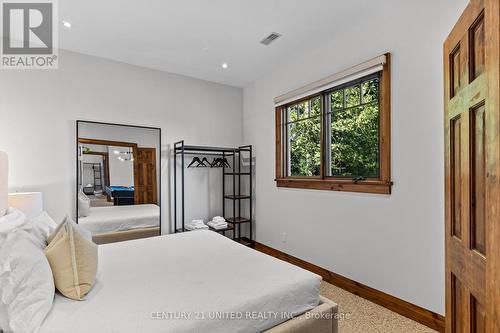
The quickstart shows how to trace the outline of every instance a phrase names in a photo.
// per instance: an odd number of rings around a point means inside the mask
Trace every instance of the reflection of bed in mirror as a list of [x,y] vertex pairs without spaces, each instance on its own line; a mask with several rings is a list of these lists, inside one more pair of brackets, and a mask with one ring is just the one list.
[[145,204],[141,205],[112,206],[96,207],[91,207],[89,216],[79,218],[79,223],[93,234],[94,241],[99,240],[113,239],[115,237],[122,237],[125,235],[133,235],[139,238],[149,237],[153,234],[159,232],[159,223],[160,211],[159,206],[152,204]]
[[106,243],[132,239],[149,237],[161,234],[160,227],[160,195],[159,191],[161,163],[160,129],[156,128],[81,121],[77,121],[78,165],[78,223],[90,231],[95,241],[99,243]]

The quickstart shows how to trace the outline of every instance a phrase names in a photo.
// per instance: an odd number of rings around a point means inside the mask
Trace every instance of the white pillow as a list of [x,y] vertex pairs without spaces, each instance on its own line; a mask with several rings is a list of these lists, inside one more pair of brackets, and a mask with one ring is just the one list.
[[78,206],[79,216],[82,217],[86,217],[90,215],[90,199],[85,195],[83,191],[80,190],[78,194]]
[[66,215],[66,216],[63,220],[57,227],[57,228],[52,231],[50,237],[49,235],[47,239],[47,243],[53,242],[52,241],[52,240],[58,232],[66,223],[71,224],[74,229],[86,239],[90,241],[92,241],[92,234],[90,231],[76,223],[73,220],[69,215]]
[[28,231],[32,235],[39,246],[43,249],[47,246],[47,239],[52,232],[58,227],[57,223],[44,211],[38,216],[32,219],[26,223],[26,227],[22,229]]
[[30,220],[27,220],[24,214],[20,211],[14,208],[9,208],[7,215],[0,217],[0,245],[4,242],[8,234],[18,229],[23,230],[30,234],[32,241],[42,249],[46,247],[48,237],[57,226],[57,225],[49,215],[45,212],[43,212],[38,216]]
[[[92,233],[84,227],[78,224],[71,218],[70,218],[68,214],[65,219],[65,220],[68,219],[72,224],[74,228],[75,229],[86,239],[90,241],[94,241],[92,239]],[[64,221],[63,222],[64,224]]]
[[55,288],[51,268],[42,250],[33,242],[29,233],[20,229],[16,229],[7,235],[5,242],[1,243],[0,252],[0,303],[0,326],[5,332],[34,332],[39,328],[52,307],[54,298]]
[[0,217],[0,247],[2,243],[3,244],[7,236],[8,235],[15,230],[21,227],[25,224],[26,220],[24,213],[14,208],[9,208],[6,215]]

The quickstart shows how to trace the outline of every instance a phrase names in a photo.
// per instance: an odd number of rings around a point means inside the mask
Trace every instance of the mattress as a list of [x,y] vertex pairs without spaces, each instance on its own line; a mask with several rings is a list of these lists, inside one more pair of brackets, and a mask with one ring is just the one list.
[[142,205],[120,206],[91,207],[89,216],[85,217],[79,217],[78,223],[94,234],[117,231],[121,231],[133,229],[152,227],[158,227],[160,218],[160,210],[159,206],[152,204],[146,204]]
[[230,333],[263,331],[317,306],[319,302],[319,287],[322,277],[244,246],[212,231],[195,231],[177,234],[103,245],[99,245],[99,269],[96,283],[84,301],[70,300],[56,293],[54,305],[41,328],[40,333],[137,332],[203,332]]

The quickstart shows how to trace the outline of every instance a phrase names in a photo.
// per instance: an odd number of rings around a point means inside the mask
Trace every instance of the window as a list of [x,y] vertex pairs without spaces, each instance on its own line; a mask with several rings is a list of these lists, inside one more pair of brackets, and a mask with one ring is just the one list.
[[288,135],[288,174],[291,176],[320,176],[321,158],[321,100],[319,95],[310,99],[291,105],[287,109],[287,123],[286,123]]
[[363,76],[329,88],[298,100],[293,100],[276,108],[276,123],[277,137],[276,144],[277,164],[276,168],[277,178],[277,186],[303,188],[390,194],[391,189],[390,172],[390,100],[389,55],[386,55],[386,61],[381,70],[369,73]]

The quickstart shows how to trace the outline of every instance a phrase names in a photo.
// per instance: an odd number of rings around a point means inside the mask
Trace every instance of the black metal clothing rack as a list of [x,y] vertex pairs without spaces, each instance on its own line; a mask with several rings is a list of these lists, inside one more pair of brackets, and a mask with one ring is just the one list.
[[[222,171],[222,208],[223,216],[228,223],[228,228],[218,230],[210,229],[224,234],[228,231],[232,231],[233,239],[243,243],[246,243],[242,235],[242,224],[249,224],[249,240],[253,241],[253,214],[252,210],[253,202],[253,186],[252,146],[250,145],[235,147],[236,148],[201,146],[185,145],[183,140],[174,143],[174,181],[173,185],[174,199],[174,232],[185,232],[185,165],[185,155],[218,156],[227,159],[232,160],[231,168],[221,167]],[[180,215],[181,225],[178,229],[178,209],[177,205],[179,198],[177,191],[178,183],[177,158],[180,158],[180,204],[181,208]],[[249,161],[248,170],[243,171],[241,163],[242,159],[242,152],[249,154]],[[241,193],[242,177],[248,177],[249,186],[248,193]],[[226,199],[232,202],[233,213],[231,217],[227,217],[226,210]],[[232,193],[226,193],[226,179],[229,175],[232,179]],[[248,217],[242,217],[242,201],[248,202]]]

